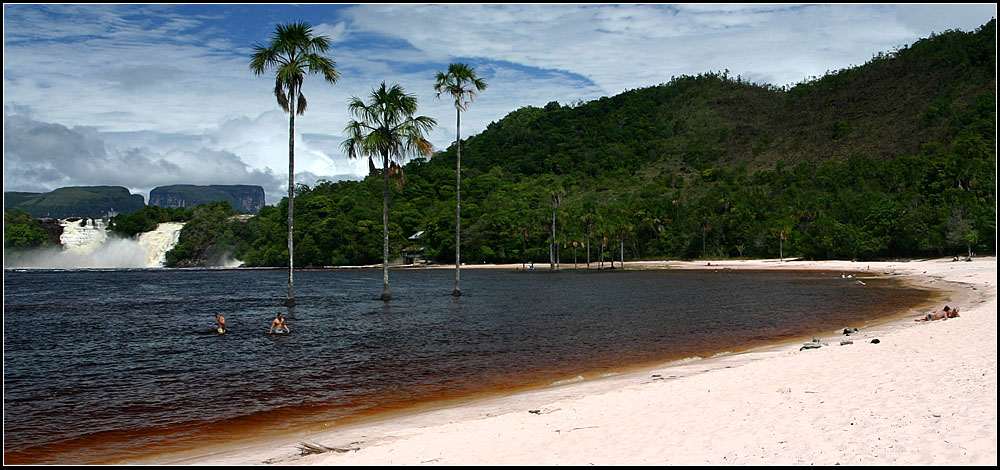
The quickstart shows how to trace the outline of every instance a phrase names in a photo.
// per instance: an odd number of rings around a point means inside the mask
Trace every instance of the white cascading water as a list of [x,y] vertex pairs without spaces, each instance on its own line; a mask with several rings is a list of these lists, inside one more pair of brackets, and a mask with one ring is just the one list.
[[60,240],[63,247],[62,252],[37,258],[33,267],[56,268],[155,268],[164,266],[166,252],[173,248],[179,240],[180,231],[184,224],[174,222],[160,223],[154,231],[143,233],[136,239],[109,237],[106,231],[106,222],[101,219],[81,219],[84,220],[61,220],[60,225],[64,228]]
[[146,267],[163,267],[166,261],[166,253],[178,243],[181,229],[185,224],[178,222],[166,222],[160,224],[153,231],[142,233],[138,239],[138,243],[143,249],[146,254]]
[[[60,219],[62,233],[60,237],[61,248],[33,250],[21,253],[4,251],[4,268],[71,269],[161,268],[165,265],[167,252],[174,248],[179,241],[180,232],[185,223],[177,222],[160,223],[153,231],[141,233],[137,238],[120,238],[108,235],[105,219]],[[242,261],[226,255],[223,259],[213,260],[213,266],[224,267],[238,267],[242,265]]]
[[59,221],[63,229],[60,239],[64,251],[74,254],[85,255],[91,254],[107,240],[107,234],[105,230],[106,225],[103,219],[92,219],[70,220],[63,219]]

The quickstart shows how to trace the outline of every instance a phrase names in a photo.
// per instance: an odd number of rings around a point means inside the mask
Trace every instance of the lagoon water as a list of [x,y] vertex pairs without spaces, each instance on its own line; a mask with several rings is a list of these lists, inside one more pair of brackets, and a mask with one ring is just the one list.
[[[4,458],[6,464],[120,463],[268,434],[309,430],[446,399],[513,390],[611,373],[631,366],[708,355],[851,326],[904,310],[929,298],[930,294],[886,279],[866,279],[864,286],[835,273],[641,270],[609,271],[563,269],[557,272],[463,269],[463,297],[452,297],[453,270],[395,270],[391,272],[392,301],[380,302],[381,270],[321,270],[296,272],[296,308],[282,307],[287,272],[280,270],[224,269],[187,270],[125,269],[121,270],[4,270]],[[268,324],[278,311],[285,311],[291,335],[267,335]],[[220,336],[211,329],[217,312],[227,317],[228,332]]]

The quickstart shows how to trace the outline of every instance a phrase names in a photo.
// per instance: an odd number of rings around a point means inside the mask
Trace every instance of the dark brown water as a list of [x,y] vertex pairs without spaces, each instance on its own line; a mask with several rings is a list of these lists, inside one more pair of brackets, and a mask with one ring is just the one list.
[[[299,430],[435,401],[592,376],[639,364],[708,355],[859,324],[925,301],[931,294],[884,280],[866,279],[866,286],[830,273],[667,271],[515,271],[463,270],[463,297],[450,296],[454,273],[448,270],[392,271],[392,301],[380,302],[381,272],[356,269],[296,272],[296,308],[281,307],[287,274],[279,270],[174,270],[4,271],[4,459],[6,464],[49,464],[122,462],[265,434]],[[281,336],[265,334],[276,312],[285,310],[292,333]],[[229,332],[219,336],[212,328],[216,311],[227,317]]]

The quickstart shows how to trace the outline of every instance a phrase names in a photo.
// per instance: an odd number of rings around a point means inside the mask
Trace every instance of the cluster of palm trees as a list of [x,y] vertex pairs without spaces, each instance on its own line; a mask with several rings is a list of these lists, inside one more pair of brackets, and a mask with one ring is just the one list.
[[[388,268],[389,254],[388,221],[389,179],[402,180],[402,165],[407,157],[415,155],[430,155],[434,149],[426,137],[437,121],[427,116],[416,116],[417,99],[398,85],[388,85],[383,81],[365,101],[355,96],[349,101],[348,110],[352,117],[344,130],[347,137],[341,147],[350,158],[369,158],[369,168],[375,168],[373,159],[381,159],[383,184],[383,286],[380,299],[390,300]],[[257,76],[273,70],[275,79],[274,94],[281,108],[289,114],[288,231],[288,283],[285,306],[294,306],[293,258],[294,196],[294,123],[296,114],[303,115],[308,104],[301,88],[306,74],[321,74],[328,83],[335,84],[339,78],[334,60],[323,55],[330,49],[330,40],[326,37],[313,34],[311,26],[303,21],[278,25],[268,45],[255,44],[251,56],[250,68]],[[477,76],[474,69],[465,64],[454,63],[449,65],[447,72],[438,72],[434,88],[439,99],[442,94],[453,97],[457,113],[456,206],[456,259],[454,296],[460,296],[461,185],[461,114],[486,86],[486,82]]]

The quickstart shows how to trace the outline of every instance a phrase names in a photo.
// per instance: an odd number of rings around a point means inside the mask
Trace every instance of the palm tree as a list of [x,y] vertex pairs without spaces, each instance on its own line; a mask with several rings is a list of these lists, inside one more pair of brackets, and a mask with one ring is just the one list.
[[787,240],[792,228],[790,220],[783,220],[778,222],[776,226],[772,231],[773,235],[778,238],[779,242],[779,261],[783,261],[783,242]]
[[367,103],[355,96],[349,101],[348,110],[357,119],[352,119],[345,128],[346,139],[341,146],[350,158],[370,157],[381,158],[384,194],[383,203],[383,281],[382,300],[389,300],[388,259],[389,252],[388,227],[389,178],[391,173],[402,175],[401,165],[408,155],[430,155],[432,151],[431,143],[424,137],[437,124],[434,119],[424,116],[413,116],[417,109],[417,97],[405,93],[399,85],[388,87],[384,81],[379,88],[373,90]]
[[556,230],[556,212],[561,203],[562,197],[566,192],[560,187],[550,190],[550,199],[552,208],[551,236],[549,249],[550,257],[550,270],[556,269],[556,249],[557,251]]
[[284,111],[289,113],[288,227],[287,239],[288,251],[288,289],[285,301],[285,306],[294,306],[293,275],[294,167],[294,121],[296,113],[303,116],[307,106],[307,101],[301,91],[305,73],[322,74],[325,80],[332,84],[337,82],[339,75],[335,68],[335,62],[330,58],[320,55],[330,48],[330,40],[324,36],[314,36],[310,24],[302,22],[296,22],[288,24],[278,24],[269,44],[265,46],[258,43],[254,45],[250,66],[255,75],[260,75],[273,68],[275,75],[275,86],[273,91],[278,102]]
[[475,69],[465,64],[459,63],[453,63],[449,65],[447,73],[438,72],[434,88],[439,99],[442,94],[449,94],[455,99],[454,104],[456,108],[456,242],[456,256],[455,287],[452,295],[461,296],[460,279],[461,201],[460,191],[461,181],[461,139],[460,124],[461,114],[475,98],[478,92],[484,90],[487,86],[484,80],[476,76]]
[[[587,260],[586,262],[588,270],[590,267],[591,259],[590,242],[596,218],[596,215],[592,213],[586,213],[578,218],[582,224],[586,237]],[[591,210],[588,208],[584,210]]]

